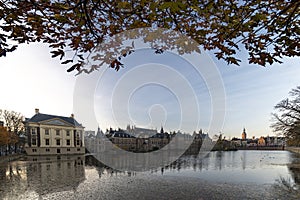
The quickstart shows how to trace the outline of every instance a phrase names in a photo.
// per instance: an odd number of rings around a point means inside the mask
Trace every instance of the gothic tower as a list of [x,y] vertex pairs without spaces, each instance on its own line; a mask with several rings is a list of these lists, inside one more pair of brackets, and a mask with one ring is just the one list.
[[246,140],[247,136],[247,135],[244,127],[242,134],[242,140]]

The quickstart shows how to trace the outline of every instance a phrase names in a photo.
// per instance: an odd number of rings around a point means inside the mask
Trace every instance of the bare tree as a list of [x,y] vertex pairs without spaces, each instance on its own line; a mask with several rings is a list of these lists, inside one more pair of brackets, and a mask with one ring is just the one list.
[[15,112],[16,111],[1,110],[0,113],[1,118],[5,119],[4,120],[4,124],[7,129],[9,136],[9,149],[11,149],[11,145],[14,145],[15,152],[17,150],[19,138],[21,136],[24,134],[24,129],[23,118],[24,118],[21,113]]
[[24,127],[23,122],[23,118],[24,118],[21,113],[20,113],[13,111],[4,110],[3,112],[3,116],[5,124],[9,132],[13,132],[19,136],[23,134]]
[[273,122],[271,125],[271,127],[274,131],[287,137],[288,140],[288,144],[293,145],[299,146],[300,144],[300,86],[299,86],[294,89],[292,89],[289,93],[290,97],[285,99],[281,101],[274,107],[277,112],[276,113],[272,113],[273,119],[272,117]]

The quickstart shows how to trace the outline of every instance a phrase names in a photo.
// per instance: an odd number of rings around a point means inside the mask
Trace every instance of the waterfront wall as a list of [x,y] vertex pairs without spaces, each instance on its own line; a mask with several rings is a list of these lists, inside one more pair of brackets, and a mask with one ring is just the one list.
[[238,147],[238,150],[286,150],[286,147],[284,146],[250,146],[246,147]]
[[59,148],[51,147],[25,147],[25,152],[26,150],[27,155],[70,155],[81,154],[85,154],[85,147],[63,147]]
[[0,163],[3,163],[12,161],[17,160],[24,156],[24,154],[11,154],[13,155],[0,156]]
[[286,150],[296,153],[300,154],[300,147],[286,147]]

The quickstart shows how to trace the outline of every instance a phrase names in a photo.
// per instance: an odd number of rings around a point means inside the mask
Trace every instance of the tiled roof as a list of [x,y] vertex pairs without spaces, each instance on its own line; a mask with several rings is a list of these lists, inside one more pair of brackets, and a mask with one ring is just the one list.
[[82,124],[78,123],[74,118],[70,117],[59,116],[46,114],[38,113],[39,114],[35,114],[32,118],[26,120],[26,122],[36,122],[36,123],[48,120],[57,118],[62,120],[68,123],[77,127],[82,127]]
[[115,131],[112,135],[112,137],[127,138],[135,138],[135,137],[129,134],[124,131]]
[[168,134],[162,133],[158,133],[156,134],[151,136],[150,138],[167,138],[170,136]]

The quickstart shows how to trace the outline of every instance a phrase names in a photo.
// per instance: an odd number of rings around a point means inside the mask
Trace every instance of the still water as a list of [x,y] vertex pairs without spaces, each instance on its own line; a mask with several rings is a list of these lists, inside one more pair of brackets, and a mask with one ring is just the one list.
[[84,156],[54,157],[28,157],[18,161],[0,164],[0,199],[115,199],[300,199],[300,194],[298,190],[300,185],[300,156],[286,151],[235,151],[231,152],[210,152],[203,160],[193,155],[185,155],[170,165],[153,171],[139,173],[135,172],[124,172],[116,171],[102,164],[91,156]]

